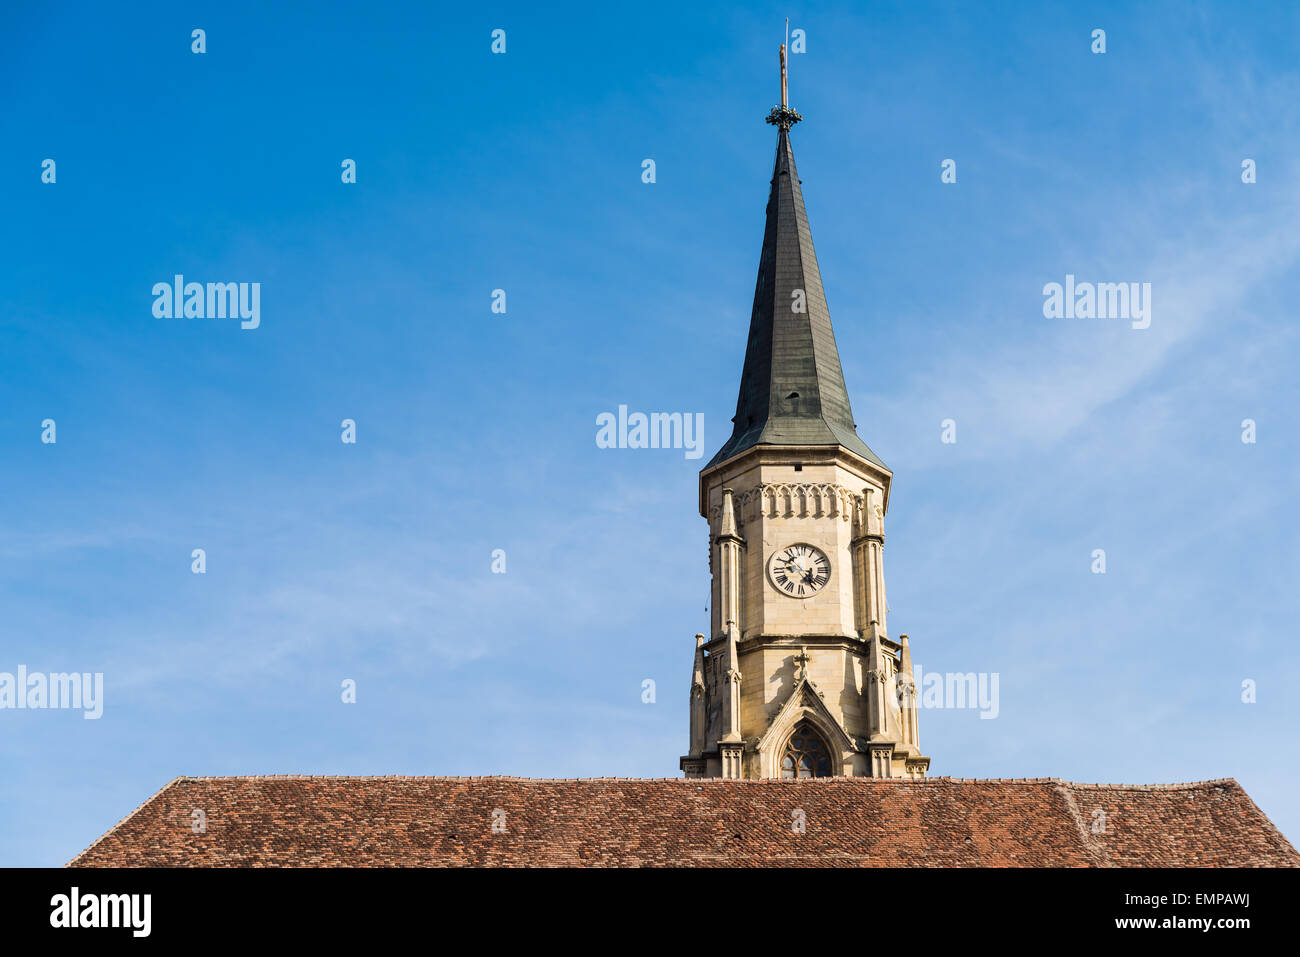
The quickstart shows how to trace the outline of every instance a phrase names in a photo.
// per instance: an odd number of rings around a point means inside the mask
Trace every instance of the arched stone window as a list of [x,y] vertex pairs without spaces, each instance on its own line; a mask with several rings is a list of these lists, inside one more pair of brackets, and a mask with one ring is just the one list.
[[809,722],[803,721],[794,729],[783,750],[781,758],[781,778],[798,778],[827,777],[832,775],[833,764],[828,747]]

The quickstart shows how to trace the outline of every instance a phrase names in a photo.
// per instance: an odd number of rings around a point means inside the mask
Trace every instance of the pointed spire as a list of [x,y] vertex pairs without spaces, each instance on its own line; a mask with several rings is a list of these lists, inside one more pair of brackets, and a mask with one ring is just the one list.
[[721,511],[719,538],[730,538],[739,542],[743,541],[739,533],[734,501],[734,491],[730,488],[725,488],[721,491],[723,496]]
[[690,751],[686,758],[699,759],[706,747],[707,721],[707,687],[705,675],[705,658],[704,653],[705,635],[696,633],[696,641],[690,697]]
[[883,525],[879,507],[874,501],[875,489],[870,486],[864,486],[862,495],[863,523],[863,535],[883,536]]
[[919,704],[919,690],[916,685],[910,651],[909,635],[901,634],[900,688],[900,714],[903,743],[919,754],[919,726],[917,709]]
[[[788,132],[803,117],[785,103],[774,107],[766,120],[779,128],[778,139],[747,347],[732,436],[705,469],[757,445],[840,446],[884,468],[884,464],[857,435],[820,274]],[[782,47],[783,83],[785,55]]]

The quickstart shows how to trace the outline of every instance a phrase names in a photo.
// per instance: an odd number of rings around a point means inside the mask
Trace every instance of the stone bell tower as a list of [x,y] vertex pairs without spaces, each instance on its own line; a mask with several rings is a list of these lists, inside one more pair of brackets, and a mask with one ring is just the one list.
[[785,46],[781,46],[782,100],[766,119],[779,130],[747,347],[732,436],[700,473],[700,512],[709,524],[712,586],[710,634],[696,636],[691,694],[690,749],[680,764],[687,777],[759,778],[832,776],[925,777],[930,761],[920,753],[908,637],[888,635],[882,558],[892,473],[857,435],[815,254],[788,133],[803,118],[786,103]]

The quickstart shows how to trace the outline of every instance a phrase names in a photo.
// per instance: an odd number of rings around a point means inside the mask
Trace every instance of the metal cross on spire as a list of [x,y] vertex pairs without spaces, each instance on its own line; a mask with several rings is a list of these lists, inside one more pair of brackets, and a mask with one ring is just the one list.
[[779,54],[780,64],[781,92],[781,100],[779,106],[774,106],[766,119],[767,123],[778,126],[781,130],[788,131],[792,125],[802,120],[802,116],[788,105],[787,47],[789,38],[789,22],[787,17],[786,22],[786,42],[781,45]]

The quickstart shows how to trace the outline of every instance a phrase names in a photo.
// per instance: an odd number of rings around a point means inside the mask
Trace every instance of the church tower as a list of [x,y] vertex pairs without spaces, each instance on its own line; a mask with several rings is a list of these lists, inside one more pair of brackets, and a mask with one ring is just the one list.
[[781,48],[782,101],[766,118],[779,131],[748,339],[732,436],[700,472],[700,511],[710,526],[711,634],[696,636],[691,694],[689,753],[680,762],[687,777],[760,778],[833,776],[925,777],[930,761],[920,753],[908,637],[888,636],[882,556],[892,473],[857,435],[788,135],[801,116],[787,104],[785,46]]

